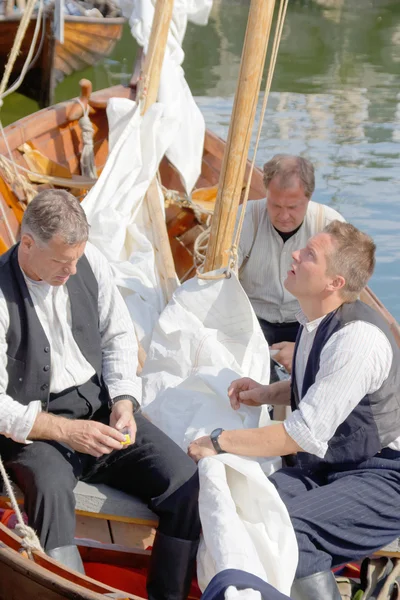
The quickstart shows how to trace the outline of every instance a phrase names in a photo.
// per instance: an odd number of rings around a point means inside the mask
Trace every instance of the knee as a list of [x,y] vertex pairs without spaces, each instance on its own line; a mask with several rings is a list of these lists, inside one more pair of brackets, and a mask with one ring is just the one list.
[[26,496],[32,493],[44,497],[66,497],[70,494],[73,495],[73,491],[76,483],[76,479],[73,470],[67,460],[62,456],[50,445],[44,443],[36,442],[31,446],[37,445],[38,446],[14,463],[12,468],[16,482]]

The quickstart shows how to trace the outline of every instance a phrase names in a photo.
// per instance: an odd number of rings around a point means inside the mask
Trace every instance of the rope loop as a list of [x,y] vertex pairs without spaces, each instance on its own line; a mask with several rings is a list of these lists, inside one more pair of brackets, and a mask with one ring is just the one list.
[[78,123],[81,128],[83,148],[80,158],[81,175],[95,179],[97,178],[97,171],[95,166],[94,149],[93,139],[94,137],[94,129],[89,116],[89,104],[85,106],[81,100],[77,98],[77,101],[82,108],[83,114]]
[[39,551],[44,552],[40,544],[38,537],[32,528],[25,524],[22,514],[20,509],[10,480],[0,456],[0,473],[4,482],[7,494],[9,498],[17,519],[17,524],[15,528],[20,536],[21,538],[21,546],[27,551],[29,559],[33,560],[32,551]]

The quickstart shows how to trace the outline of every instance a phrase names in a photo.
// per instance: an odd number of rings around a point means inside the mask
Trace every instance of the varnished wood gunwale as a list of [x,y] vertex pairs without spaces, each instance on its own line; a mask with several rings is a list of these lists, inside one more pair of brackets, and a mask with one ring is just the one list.
[[[29,559],[21,554],[21,541],[19,537],[0,523],[0,600],[20,600],[24,598],[43,600],[60,600],[64,598],[79,600],[104,600],[104,594],[117,593],[117,589],[74,571],[70,570],[41,552],[33,552],[34,560]],[[117,564],[134,568],[144,568],[148,566],[149,552],[138,549],[131,551],[117,547],[111,550],[109,545],[102,549],[101,545],[92,544],[82,550],[83,559],[92,562],[103,561],[107,560],[108,564]],[[139,600],[138,596],[121,592],[121,598],[128,600]],[[120,556],[121,560],[115,562],[110,556],[110,552],[115,552],[115,558]]]

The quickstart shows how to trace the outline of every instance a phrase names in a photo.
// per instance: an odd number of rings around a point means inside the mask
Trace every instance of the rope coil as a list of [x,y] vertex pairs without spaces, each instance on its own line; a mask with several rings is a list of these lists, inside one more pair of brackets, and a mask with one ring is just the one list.
[[89,104],[85,106],[81,100],[77,98],[77,101],[81,106],[83,113],[82,117],[78,121],[80,128],[81,126],[83,147],[80,159],[81,175],[96,179],[97,177],[97,173],[95,165],[93,140],[94,134],[94,129],[89,116]]

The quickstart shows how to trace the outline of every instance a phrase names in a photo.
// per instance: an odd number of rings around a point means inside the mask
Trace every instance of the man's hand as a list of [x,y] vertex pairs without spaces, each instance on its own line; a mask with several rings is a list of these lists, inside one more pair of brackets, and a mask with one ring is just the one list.
[[118,400],[113,407],[110,417],[110,427],[122,432],[123,429],[129,429],[130,441],[132,445],[135,441],[136,437],[137,427],[133,413],[133,409],[132,404],[129,400]]
[[91,455],[97,458],[105,454],[109,454],[114,450],[119,450],[124,446],[120,443],[124,441],[124,435],[115,429],[99,422],[87,420],[75,420],[63,419],[61,430],[62,432],[59,440],[67,444],[76,451],[82,453]]
[[275,360],[284,366],[290,374],[292,370],[292,366],[294,351],[295,344],[292,342],[282,342],[271,345],[271,349],[275,350],[279,350],[279,352],[273,356],[273,360]]
[[191,443],[188,448],[188,454],[196,463],[203,457],[216,455],[217,453],[214,448],[210,438],[210,436],[204,436],[199,438]]
[[267,386],[258,383],[251,378],[245,377],[233,381],[228,388],[228,394],[232,408],[235,410],[239,409],[241,403],[251,406],[259,406],[262,404],[267,403],[265,399],[267,396],[266,390]]

